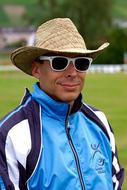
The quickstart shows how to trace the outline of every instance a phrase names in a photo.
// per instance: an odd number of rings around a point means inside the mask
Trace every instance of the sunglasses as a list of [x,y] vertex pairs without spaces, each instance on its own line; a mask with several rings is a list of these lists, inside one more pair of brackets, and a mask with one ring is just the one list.
[[92,58],[84,57],[79,57],[73,58],[62,56],[40,56],[37,60],[37,61],[41,61],[48,60],[50,64],[51,69],[54,71],[62,71],[66,70],[70,63],[71,61],[73,64],[75,69],[79,72],[83,72],[87,71],[93,59]]

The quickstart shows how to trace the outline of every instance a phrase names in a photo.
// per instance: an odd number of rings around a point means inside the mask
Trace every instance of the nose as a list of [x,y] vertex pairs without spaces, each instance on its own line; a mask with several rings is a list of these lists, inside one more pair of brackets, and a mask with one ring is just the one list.
[[77,74],[77,72],[72,61],[71,60],[66,70],[66,75],[69,76],[76,76]]

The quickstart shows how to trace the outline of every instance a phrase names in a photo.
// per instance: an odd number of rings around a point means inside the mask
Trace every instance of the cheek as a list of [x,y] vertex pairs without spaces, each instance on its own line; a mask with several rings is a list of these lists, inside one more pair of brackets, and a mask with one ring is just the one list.
[[39,78],[41,88],[45,91],[49,93],[55,91],[57,86],[56,87],[56,83],[58,76],[56,76],[56,73],[51,72],[47,71],[49,72],[44,71],[46,72],[41,73],[40,80]]
[[82,88],[85,82],[86,74],[87,73],[82,73],[79,77],[81,82]]

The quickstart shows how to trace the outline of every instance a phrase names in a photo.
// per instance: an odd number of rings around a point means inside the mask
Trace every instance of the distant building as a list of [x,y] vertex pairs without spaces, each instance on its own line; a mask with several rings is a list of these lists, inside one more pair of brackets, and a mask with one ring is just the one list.
[[30,46],[34,45],[35,39],[35,32],[31,33],[27,40],[27,45]]
[[24,41],[25,43],[25,45],[32,45],[34,42],[34,32],[35,32],[33,27],[25,28],[5,28],[1,27],[0,30],[0,49],[6,48],[9,45],[13,44],[17,42],[17,43],[21,41]]

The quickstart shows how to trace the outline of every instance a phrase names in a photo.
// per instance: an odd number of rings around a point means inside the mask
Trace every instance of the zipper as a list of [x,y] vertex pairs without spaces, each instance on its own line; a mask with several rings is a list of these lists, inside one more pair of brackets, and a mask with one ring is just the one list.
[[69,121],[70,107],[69,107],[66,119],[66,125],[65,125],[67,137],[72,151],[75,159],[77,170],[78,173],[81,186],[81,189],[84,190],[85,190],[85,185],[83,179],[81,170],[80,165],[80,164],[77,152],[73,143],[70,133]]

